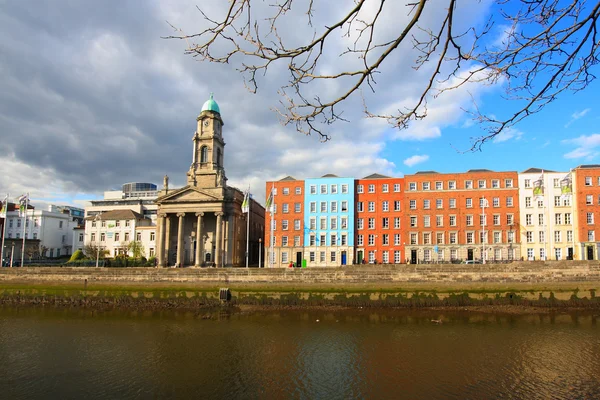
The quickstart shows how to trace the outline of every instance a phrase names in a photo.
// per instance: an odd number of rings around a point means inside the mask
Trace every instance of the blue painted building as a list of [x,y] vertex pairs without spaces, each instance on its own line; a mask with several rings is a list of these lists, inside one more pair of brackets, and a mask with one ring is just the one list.
[[327,174],[320,178],[305,179],[304,214],[304,257],[307,261],[308,266],[315,266],[320,267],[344,265],[353,263],[354,245],[354,219],[355,214],[354,203],[354,178],[342,178],[332,174]]

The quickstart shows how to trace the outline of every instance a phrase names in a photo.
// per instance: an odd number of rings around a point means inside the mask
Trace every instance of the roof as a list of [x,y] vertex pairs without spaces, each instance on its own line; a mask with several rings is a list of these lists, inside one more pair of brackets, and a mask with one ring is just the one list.
[[544,172],[553,173],[557,171],[554,171],[546,169],[534,168],[530,168],[520,173],[542,173]]
[[471,173],[488,172],[494,172],[494,171],[487,169],[471,169],[467,171],[467,173]]
[[576,169],[591,169],[600,168],[600,164],[584,164],[576,167]]
[[296,181],[296,179],[295,178],[291,176],[287,176],[287,177],[281,179],[280,181]]
[[215,112],[220,114],[220,110],[218,105],[215,100],[214,102],[213,96],[213,92],[212,94],[211,92],[209,100],[206,101],[202,107],[201,112],[204,111],[210,111]]
[[[131,210],[111,210],[113,211],[104,212],[100,214],[100,219],[105,221],[112,220],[121,220],[144,219],[144,217],[140,214]],[[87,220],[93,220],[97,217],[96,215],[85,218]]]
[[440,174],[436,171],[419,171],[415,173],[415,175],[424,174]]
[[338,176],[334,174],[325,174],[327,175],[323,175],[322,178],[337,178]]
[[386,179],[391,177],[383,175],[380,174],[374,173],[372,174],[367,176],[361,179]]

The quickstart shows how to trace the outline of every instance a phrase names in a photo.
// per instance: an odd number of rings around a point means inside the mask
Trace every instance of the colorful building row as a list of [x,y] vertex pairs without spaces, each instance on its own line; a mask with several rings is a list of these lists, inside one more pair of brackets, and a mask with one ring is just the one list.
[[264,243],[267,266],[282,267],[290,264],[323,267],[362,263],[386,264],[476,261],[484,262],[504,262],[517,259],[534,260],[597,259],[600,254],[595,222],[600,216],[600,165],[582,165],[570,171],[560,172],[532,168],[522,172],[475,169],[459,173],[441,173],[426,171],[398,178],[375,174],[359,179],[329,175],[300,181],[290,176],[280,180],[266,183],[266,195],[273,193],[272,212],[267,211]]

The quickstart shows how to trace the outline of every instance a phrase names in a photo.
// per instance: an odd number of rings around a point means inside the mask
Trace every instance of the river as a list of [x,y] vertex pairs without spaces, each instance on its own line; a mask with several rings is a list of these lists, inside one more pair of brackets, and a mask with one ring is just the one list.
[[471,399],[498,398],[525,399],[600,399],[600,333],[598,312],[548,315],[512,315],[400,310],[295,310],[234,313],[217,312],[210,315],[167,311],[162,312],[96,311],[82,309],[0,308],[0,399],[130,399],[161,398],[226,399]]

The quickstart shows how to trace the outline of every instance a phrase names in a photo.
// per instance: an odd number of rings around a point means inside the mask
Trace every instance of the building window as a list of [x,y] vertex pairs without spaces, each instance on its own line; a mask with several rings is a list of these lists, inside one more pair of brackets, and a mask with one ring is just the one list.
[[142,240],[142,236],[141,232],[136,232],[136,239],[137,241],[141,241]]
[[513,186],[513,180],[511,179],[505,179],[505,187],[508,188],[512,188]]
[[562,240],[561,235],[561,231],[554,231],[554,241],[557,242],[561,242]]
[[571,223],[571,214],[569,213],[565,213],[565,223],[566,225],[570,225]]
[[473,216],[471,215],[467,215],[466,218],[466,225],[469,226],[473,226]]
[[554,196],[554,205],[555,207],[559,207],[560,205],[560,196]]
[[301,229],[301,220],[297,219],[295,220],[294,221],[294,230],[298,231],[299,230]]
[[347,244],[347,236],[346,234],[342,234],[341,237],[341,244],[342,246],[346,246]]
[[327,228],[327,221],[326,217],[322,217],[320,218],[320,222],[319,229],[322,230],[326,230]]
[[283,203],[285,204],[282,204],[282,213],[289,213],[289,205],[287,203]]
[[573,233],[570,229],[568,232],[567,230],[567,240],[568,242],[572,242],[573,240]]
[[342,184],[341,187],[341,193],[343,194],[347,194],[348,192],[348,184]]
[[442,209],[443,207],[443,200],[441,199],[436,199],[436,208],[438,209]]
[[131,223],[131,220],[126,220],[125,222],[125,226],[128,227],[130,227]]
[[330,193],[333,194],[337,194],[338,190],[336,189],[338,188],[337,185],[333,184],[330,187]]
[[338,229],[337,224],[337,217],[331,217],[330,222],[330,229],[335,230],[337,230]]
[[416,209],[416,200],[410,200],[409,203],[409,208],[412,209]]
[[336,262],[336,251],[331,251],[330,254],[330,261],[332,262]]
[[474,242],[474,233],[472,232],[467,232],[466,235],[466,243],[469,244],[473,244]]
[[456,226],[456,217],[455,215],[451,215],[450,217],[449,215],[449,222],[450,226]]
[[155,232],[151,232],[150,235],[150,241],[155,241]]
[[371,234],[369,234],[368,237],[368,245],[370,246],[374,246],[375,244],[375,235]]
[[321,184],[320,187],[320,194],[327,194],[327,185],[325,184]]
[[389,210],[389,205],[388,201],[383,201],[382,204],[382,211],[384,212],[388,212]]
[[294,236],[294,246],[299,247],[301,242],[300,236]]
[[594,214],[590,212],[587,213],[587,219],[586,217],[587,224],[594,224]]
[[310,213],[316,213],[316,202],[310,202]]
[[312,251],[310,252],[309,253],[309,258],[310,262],[315,262],[315,253],[316,252]]
[[357,237],[357,246],[363,246],[363,235],[361,234],[360,233]]
[[430,209],[430,200],[424,200],[423,203],[423,208],[426,209]]
[[526,239],[527,243],[533,243],[533,232],[529,231],[527,232],[526,233]]
[[544,214],[538,214],[538,223],[540,226],[544,226],[545,225],[544,222]]
[[526,197],[525,200],[525,207],[529,208],[532,207],[531,202],[531,197]]
[[316,242],[316,236],[314,235],[310,235],[309,238],[309,246],[315,246]]
[[368,221],[368,228],[371,229],[375,229],[375,218],[369,218]]
[[327,211],[327,202],[323,201],[321,202],[320,203],[320,212],[322,213],[326,213]]
[[357,193],[362,194],[364,189],[363,190],[363,185],[357,185]]
[[84,240],[84,235],[85,234],[81,233],[79,235],[79,242],[83,242]]
[[532,214],[526,214],[526,224],[527,226],[531,226],[532,224]]
[[500,225],[500,215],[498,214],[494,214],[493,217],[493,224],[496,225]]
[[[37,233],[33,233],[33,238],[34,240],[37,239]],[[64,239],[63,242],[64,244]]]
[[91,233],[91,240],[92,242],[96,241],[96,237],[95,233]]
[[524,182],[524,187],[527,188],[531,188],[531,180],[529,179],[525,179]]
[[456,188],[456,181],[448,181],[448,189],[451,190],[455,190]]
[[422,185],[422,190],[430,190],[430,182],[423,182]]
[[493,200],[493,207],[500,207],[500,198],[498,197],[494,197]]
[[443,182],[439,181],[436,181],[435,184],[435,189],[438,190],[443,190]]
[[348,225],[347,221],[348,221],[347,217],[341,217],[340,222],[341,220],[341,228],[342,230],[346,230],[348,229]]
[[387,184],[383,184],[382,187],[382,192],[384,193],[388,193],[389,189],[389,185]]
[[466,182],[465,180],[465,189],[473,189],[473,182],[471,180],[467,180]]
[[410,244],[413,245],[417,245],[418,243],[418,239],[417,241],[418,235],[415,233],[411,233],[410,236]]
[[205,163],[208,162],[208,147],[206,146],[202,146],[200,152],[200,161],[201,163]]
[[457,242],[457,233],[455,232],[451,232],[449,235],[449,240],[450,244],[456,244]]
[[383,234],[382,237],[382,245],[389,245],[389,235],[387,234]]
[[357,202],[357,212],[363,212],[364,210],[363,206],[363,202]]
[[396,233],[398,234],[394,234],[394,245],[400,245],[401,243],[401,234]]
[[514,221],[514,215],[512,214],[507,214],[507,224],[509,225],[513,225]]
[[369,184],[368,187],[368,192],[371,193],[375,193],[375,185],[373,184]]
[[592,177],[585,177],[585,186],[592,186]]
[[483,189],[481,188],[486,188],[486,181],[484,180],[479,180],[478,183],[478,188]]
[[443,225],[443,216],[439,215],[437,216],[436,217],[436,226],[438,227],[442,227]]
[[394,262],[395,264],[399,264],[401,262],[400,257],[400,251],[396,250],[395,252],[394,250]]
[[309,229],[311,230],[315,230],[316,228],[316,219],[315,217],[311,217],[309,220]]
[[284,189],[283,187],[283,195],[289,195],[289,188],[285,187]]
[[310,194],[317,194],[316,185],[310,185]]
[[371,212],[375,212],[375,202],[369,202],[368,205],[368,211]]
[[288,237],[286,236],[282,236],[282,245],[283,247],[287,247],[288,245]]
[[364,221],[363,218],[358,218],[357,221],[357,229],[362,230],[364,225],[363,226]]
[[423,217],[424,223],[424,227],[430,227],[430,217],[431,216],[427,215]]
[[491,181],[492,185],[492,188],[499,188],[500,186],[499,180],[493,180]]
[[431,244],[431,242],[430,237],[431,239],[430,233],[423,233],[423,244],[427,245]]
[[348,212],[348,202],[346,201],[342,201],[341,204],[341,211],[342,213],[347,212]]
[[456,199],[449,199],[449,208],[453,209],[456,208]]
[[472,198],[467,198],[466,201],[466,207],[468,208],[472,208]]
[[287,231],[288,229],[288,220],[282,220],[282,230],[283,230]]
[[129,236],[129,232],[125,232],[124,235],[124,239],[125,241],[129,241],[130,240]]
[[562,224],[562,214],[558,213],[556,213],[555,216],[555,224],[560,225]]
[[444,244],[444,233],[437,233],[436,236],[436,243],[439,244]]
[[394,192],[400,192],[400,184],[394,184]]
[[302,193],[302,188],[300,187],[296,187],[295,190],[295,194],[297,195],[301,195]]
[[301,203],[295,203],[294,206],[294,212],[297,213],[301,213]]
[[401,226],[400,217],[394,217],[394,229],[400,229]]
[[388,264],[389,262],[389,256],[388,251],[384,251],[383,254],[382,258],[382,262],[385,264]]
[[513,207],[513,198],[511,197],[507,197],[506,200],[506,206],[509,207]]
[[586,195],[586,205],[593,205],[593,195]]
[[105,241],[105,233],[101,233],[100,236],[100,241],[103,242]]
[[395,200],[394,203],[394,211],[400,211],[401,209],[401,202],[399,200]]
[[384,217],[383,219],[382,217],[382,228],[385,229],[389,229],[389,219],[388,217]]

